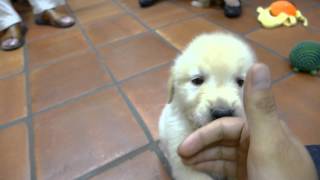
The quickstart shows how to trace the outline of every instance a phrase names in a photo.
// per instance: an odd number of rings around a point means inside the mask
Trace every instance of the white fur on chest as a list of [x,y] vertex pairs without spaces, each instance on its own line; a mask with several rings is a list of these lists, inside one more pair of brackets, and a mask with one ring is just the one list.
[[185,120],[183,116],[178,110],[174,108],[172,104],[167,104],[163,110],[161,116],[160,115],[159,127],[160,141],[160,145],[166,156],[171,166],[173,176],[177,180],[211,180],[212,178],[206,174],[196,171],[189,167],[184,165],[181,160],[177,153],[178,146],[182,143],[184,139],[194,131],[192,126],[190,122],[186,118]]

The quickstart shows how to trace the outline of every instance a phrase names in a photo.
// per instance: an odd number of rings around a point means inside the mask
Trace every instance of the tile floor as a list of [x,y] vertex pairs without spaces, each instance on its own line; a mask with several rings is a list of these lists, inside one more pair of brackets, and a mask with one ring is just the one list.
[[320,121],[319,117],[320,97],[320,77],[293,73],[287,61],[288,52],[297,42],[308,39],[320,41],[320,2],[316,0],[294,1],[305,15],[309,18],[310,26],[305,28],[300,25],[292,28],[279,28],[271,30],[262,29],[256,21],[255,8],[259,5],[266,5],[271,1],[247,0],[243,5],[243,16],[238,19],[226,19],[219,8],[199,9],[191,7],[188,0],[170,0],[162,1],[149,9],[140,9],[136,0],[69,0],[66,9],[76,17],[78,23],[70,29],[57,29],[49,27],[40,27],[33,24],[30,8],[20,5],[19,8],[30,29],[28,33],[26,46],[16,51],[10,52],[0,52],[0,175],[0,179],[10,180],[35,179],[131,179],[135,180],[170,179],[169,168],[158,146],[158,136],[157,123],[160,112],[166,101],[166,84],[170,65],[175,57],[196,34],[220,30],[228,30],[239,34],[253,46],[260,61],[267,64],[271,69],[274,82],[274,90],[280,113],[292,130],[304,144],[320,144]]

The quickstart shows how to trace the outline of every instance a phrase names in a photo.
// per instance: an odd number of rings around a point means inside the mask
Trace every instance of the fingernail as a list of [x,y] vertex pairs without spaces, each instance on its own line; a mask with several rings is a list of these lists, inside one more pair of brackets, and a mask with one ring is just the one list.
[[270,88],[271,84],[271,81],[270,72],[267,67],[267,66],[260,64],[259,64],[254,67],[253,76],[253,88],[256,90],[261,90]]

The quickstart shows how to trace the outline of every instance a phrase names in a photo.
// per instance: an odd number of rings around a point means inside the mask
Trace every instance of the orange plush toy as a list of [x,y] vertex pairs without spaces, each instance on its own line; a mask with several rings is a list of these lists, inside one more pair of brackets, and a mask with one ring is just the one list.
[[258,20],[262,25],[263,27],[268,28],[272,28],[277,27],[283,25],[289,27],[295,25],[300,21],[302,22],[304,26],[308,26],[308,21],[294,5],[288,1],[284,0],[281,0],[274,2],[268,7],[264,9],[265,8],[259,7],[257,9],[258,14],[259,12]]
[[295,6],[291,3],[287,1],[283,0],[282,0],[274,2],[270,6],[270,11],[273,16],[277,16],[281,13],[283,12],[284,13],[289,15],[296,16],[297,10]]

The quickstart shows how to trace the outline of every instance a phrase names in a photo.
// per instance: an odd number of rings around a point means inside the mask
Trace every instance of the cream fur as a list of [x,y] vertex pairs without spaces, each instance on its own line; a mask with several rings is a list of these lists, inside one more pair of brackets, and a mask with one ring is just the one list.
[[[204,34],[197,37],[192,41],[181,55],[177,57],[171,71],[171,76],[169,81],[170,95],[170,100],[163,110],[160,118],[159,127],[161,146],[165,153],[171,165],[173,175],[176,180],[208,180],[213,178],[203,173],[196,171],[182,164],[180,157],[176,154],[177,148],[186,137],[199,127],[211,122],[210,108],[225,107],[234,108],[236,116],[244,116],[242,96],[243,92],[243,87],[239,87],[236,82],[236,78],[240,78],[244,79],[248,70],[255,60],[255,55],[249,46],[242,40],[233,34],[221,32],[216,33]],[[204,83],[199,86],[194,85],[191,81],[193,77],[204,76]]]

